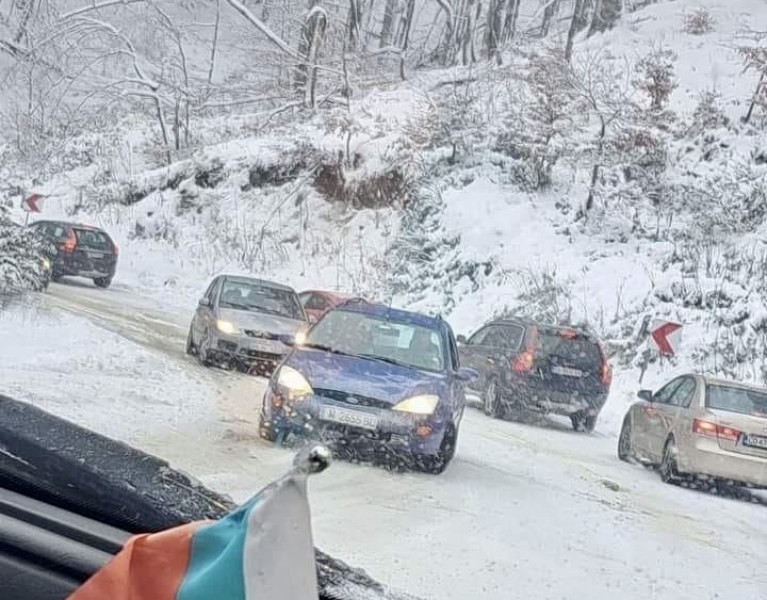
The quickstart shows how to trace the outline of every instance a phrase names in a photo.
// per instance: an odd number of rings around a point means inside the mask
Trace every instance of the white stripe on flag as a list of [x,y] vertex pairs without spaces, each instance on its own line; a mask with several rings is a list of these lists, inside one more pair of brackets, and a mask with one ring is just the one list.
[[307,473],[296,470],[260,492],[263,499],[254,505],[248,516],[247,531],[245,538],[243,563],[246,600],[317,600],[318,596],[315,559],[307,491]]

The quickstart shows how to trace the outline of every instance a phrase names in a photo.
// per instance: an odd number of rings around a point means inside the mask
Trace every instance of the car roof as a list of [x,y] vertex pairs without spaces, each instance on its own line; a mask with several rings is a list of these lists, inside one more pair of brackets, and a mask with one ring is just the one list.
[[387,305],[352,300],[339,306],[334,310],[338,311],[353,312],[372,315],[385,318],[394,322],[402,322],[432,329],[438,329],[444,321],[439,317],[433,317],[420,313],[394,308]]
[[266,287],[270,287],[295,293],[295,290],[291,287],[287,285],[255,277],[252,277],[244,275],[237,275],[223,274],[218,277],[231,281],[243,283],[256,284]]
[[767,392],[767,387],[755,383],[743,382],[717,377],[698,374],[698,377],[702,378],[706,385],[718,385],[739,388],[741,389],[758,391],[763,393]]
[[46,223],[59,225],[81,229],[88,230],[100,231],[104,231],[101,227],[79,223],[59,220],[54,220],[44,219],[42,220],[38,220],[29,224],[32,225],[39,223]]
[[321,290],[315,289],[306,289],[298,293],[301,294],[306,294],[310,293],[319,294],[331,298],[338,300],[342,300],[349,299],[353,298],[354,296],[350,294],[342,292]]
[[566,325],[558,325],[543,323],[527,317],[511,317],[507,318],[504,318],[492,320],[484,324],[483,327],[490,325],[518,325],[526,327],[535,326],[545,329],[560,331],[570,330],[586,337],[593,338],[594,334],[580,328]]

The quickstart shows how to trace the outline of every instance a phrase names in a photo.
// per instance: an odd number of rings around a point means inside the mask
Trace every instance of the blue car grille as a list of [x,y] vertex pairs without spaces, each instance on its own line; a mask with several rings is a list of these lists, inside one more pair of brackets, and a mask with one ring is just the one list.
[[[345,392],[335,390],[314,388],[315,395],[339,402],[345,403],[351,406],[358,406],[391,409],[391,404],[374,398],[356,395],[352,395]],[[350,400],[351,397],[355,400]]]

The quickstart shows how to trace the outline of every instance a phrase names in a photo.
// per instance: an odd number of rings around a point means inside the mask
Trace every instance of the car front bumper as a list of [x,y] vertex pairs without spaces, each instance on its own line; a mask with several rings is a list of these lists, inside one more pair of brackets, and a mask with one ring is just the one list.
[[242,335],[228,335],[217,331],[212,339],[211,351],[222,359],[234,360],[243,364],[260,363],[268,363],[274,366],[282,360],[291,349],[275,339],[259,338]]
[[679,470],[685,473],[723,479],[762,488],[767,488],[767,459],[756,456],[733,452],[720,448],[717,439],[698,438],[687,448],[680,448],[677,460]]
[[[330,442],[340,442],[345,445],[383,448],[389,451],[423,455],[434,455],[439,451],[446,429],[446,422],[438,420],[435,416],[426,417],[387,409],[352,405],[316,395],[309,396],[291,405],[286,403],[270,384],[264,396],[261,416],[262,424],[277,432],[293,433],[302,437],[311,437]],[[375,426],[361,427],[327,419],[326,407],[339,409],[371,417],[375,420]]]

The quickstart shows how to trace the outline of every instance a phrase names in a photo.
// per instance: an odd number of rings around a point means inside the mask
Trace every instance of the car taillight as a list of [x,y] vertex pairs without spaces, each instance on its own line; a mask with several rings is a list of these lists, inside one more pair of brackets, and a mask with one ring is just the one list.
[[741,433],[740,431],[728,426],[719,425],[712,422],[694,418],[692,426],[693,433],[714,438],[720,438],[735,442],[739,439]]
[[604,361],[602,365],[601,374],[601,382],[603,386],[608,387],[612,384],[612,368],[608,362]]
[[62,250],[69,253],[74,252],[77,245],[77,238],[74,231],[70,230],[67,236],[62,245]]
[[120,255],[119,254],[118,245],[117,247],[116,243],[112,242],[112,246],[113,254],[116,256]]
[[513,370],[519,372],[526,372],[532,369],[535,360],[534,353],[530,350],[526,350],[521,353],[515,357],[512,366]]
[[525,350],[516,356],[512,362],[512,369],[517,372],[525,372],[529,371],[533,368],[535,361],[535,349],[537,342],[538,334],[537,330],[534,326],[529,333],[526,345]]
[[597,346],[602,360],[601,375],[600,379],[603,386],[608,387],[612,384],[612,369],[607,359],[605,351],[601,341],[597,340]]

